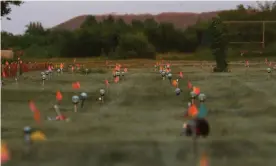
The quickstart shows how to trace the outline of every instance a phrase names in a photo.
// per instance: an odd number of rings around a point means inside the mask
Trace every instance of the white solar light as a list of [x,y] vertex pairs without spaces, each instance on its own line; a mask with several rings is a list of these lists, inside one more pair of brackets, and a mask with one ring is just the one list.
[[72,97],[72,101],[75,105],[76,104],[79,102],[79,97],[75,95],[75,96]]
[[46,75],[42,75],[42,80],[45,80],[46,79]]
[[104,96],[105,92],[105,90],[104,89],[100,89],[100,95],[103,96]]
[[198,97],[201,102],[202,100],[202,102],[206,100],[206,95],[202,93],[200,93]]

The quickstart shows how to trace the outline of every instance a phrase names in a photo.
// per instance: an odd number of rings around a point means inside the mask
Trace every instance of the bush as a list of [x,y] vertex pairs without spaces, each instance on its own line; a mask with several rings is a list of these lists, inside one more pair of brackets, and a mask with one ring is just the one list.
[[59,55],[59,50],[53,46],[40,46],[36,44],[32,44],[29,48],[26,49],[24,53],[24,57],[28,57],[41,58],[48,58],[57,57],[55,56]]
[[149,42],[146,36],[142,33],[138,33],[134,34],[128,34],[122,35],[118,46],[116,50],[116,53],[117,57],[120,57],[124,59],[133,58],[141,58],[154,59],[156,58],[156,54],[154,46]]

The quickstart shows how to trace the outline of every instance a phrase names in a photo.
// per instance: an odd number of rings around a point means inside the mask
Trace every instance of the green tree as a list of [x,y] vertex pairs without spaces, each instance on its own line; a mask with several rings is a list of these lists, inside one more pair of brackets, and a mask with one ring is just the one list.
[[98,23],[96,19],[93,15],[89,15],[87,16],[86,17],[86,18],[84,22],[82,23],[80,27],[83,28],[89,28],[93,26],[97,26]]
[[[12,9],[11,10],[11,5],[18,6],[22,5],[22,4],[25,2],[16,0],[12,1],[3,1],[5,0],[1,1],[1,17],[5,17],[11,13]],[[6,18],[9,20],[11,20],[11,18],[9,17]]]
[[135,34],[129,33],[122,36],[119,42],[119,45],[117,49],[117,55],[118,57],[127,58],[144,58],[155,59],[155,55],[156,55],[154,47],[148,40],[146,36],[142,33],[137,33]]
[[36,36],[41,35],[45,35],[46,31],[42,25],[42,23],[40,22],[31,22],[27,25],[26,26],[27,30],[26,28],[25,33],[27,35],[32,35]]
[[211,42],[211,49],[216,61],[216,66],[215,71],[220,72],[227,71],[228,69],[227,70],[228,63],[227,65],[226,59],[227,49],[228,43],[225,25],[224,25],[219,17],[215,17],[214,19],[213,17],[211,24],[209,28],[210,33],[212,37]]

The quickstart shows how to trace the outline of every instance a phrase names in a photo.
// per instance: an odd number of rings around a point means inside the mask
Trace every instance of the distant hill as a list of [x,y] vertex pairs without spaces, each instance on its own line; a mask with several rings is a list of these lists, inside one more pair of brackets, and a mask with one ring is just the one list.
[[[99,15],[95,15],[97,21],[101,21],[105,18],[106,18],[110,15],[111,15],[116,19],[122,18],[126,23],[131,23],[132,20],[137,19],[135,20],[140,20],[142,21],[148,18],[153,18],[158,22],[167,22],[172,23],[178,28],[185,28],[188,26],[195,24],[199,19],[204,20],[208,20],[215,16],[220,12],[218,11],[214,12],[197,13],[177,12],[179,13],[169,12],[161,13],[156,15],[148,14],[127,14],[121,15],[113,14]],[[82,15],[73,18],[58,25],[52,28],[56,29],[60,29],[73,30],[79,28],[82,23],[83,23],[87,16],[88,15]]]

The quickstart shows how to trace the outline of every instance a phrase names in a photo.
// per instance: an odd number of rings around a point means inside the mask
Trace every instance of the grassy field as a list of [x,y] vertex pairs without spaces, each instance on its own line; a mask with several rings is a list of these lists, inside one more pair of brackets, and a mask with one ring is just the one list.
[[[185,78],[179,82],[184,91],[179,97],[174,94],[174,88],[170,86],[168,80],[162,81],[160,75],[150,69],[129,69],[125,79],[117,84],[111,84],[104,104],[100,104],[95,100],[99,95],[99,89],[104,87],[104,79],[112,79],[111,72],[103,73],[94,73],[87,76],[65,73],[60,76],[54,75],[53,79],[46,81],[44,89],[42,88],[40,72],[25,73],[16,85],[12,79],[5,79],[6,85],[2,87],[1,107],[2,111],[2,139],[7,142],[11,152],[11,160],[5,165],[10,166],[152,166],[198,166],[201,153],[206,152],[210,161],[210,166],[259,166],[263,164],[267,166],[274,166],[276,162],[276,131],[275,127],[276,119],[276,75],[270,80],[266,80],[265,66],[249,68],[247,73],[243,67],[233,66],[232,73],[210,73],[206,66],[202,69],[195,67],[172,67],[173,72],[183,71]],[[199,86],[207,96],[206,104],[209,111],[208,119],[211,126],[211,135],[206,139],[198,139],[198,151],[195,155],[192,150],[192,142],[190,137],[179,136],[184,119],[183,114],[187,106],[188,98],[187,79],[191,80],[193,84]],[[41,143],[35,143],[30,154],[24,153],[23,134],[22,128],[27,125],[41,129],[47,136],[48,140]],[[71,118],[71,122],[62,122],[46,121],[46,117],[55,115],[52,107],[55,102],[55,93],[58,89],[62,91],[63,101],[61,105],[61,111],[67,116]],[[73,113],[72,95],[82,92],[87,92],[89,97],[84,106],[78,113]],[[34,123],[32,114],[28,107],[28,99],[33,99],[41,112],[44,120],[42,126],[38,126]],[[79,81],[81,85],[80,90],[72,90],[71,84],[75,81]]]

